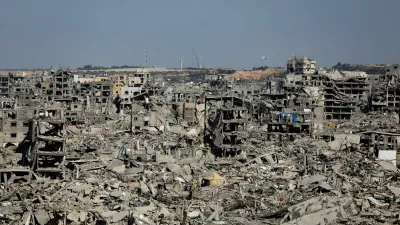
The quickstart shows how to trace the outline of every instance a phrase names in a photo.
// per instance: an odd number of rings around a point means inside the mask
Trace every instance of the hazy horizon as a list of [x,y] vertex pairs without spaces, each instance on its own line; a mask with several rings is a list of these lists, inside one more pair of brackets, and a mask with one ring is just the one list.
[[[192,67],[192,48],[196,50],[197,57],[203,56],[202,64],[206,67],[215,67],[241,69],[249,69],[258,66],[284,67],[287,59],[294,54],[315,59],[319,67],[335,65],[337,62],[363,64],[388,64],[400,62],[400,48],[398,44],[400,32],[396,27],[400,17],[397,11],[400,6],[400,1],[388,0],[382,2],[375,0],[347,0],[325,1],[317,0],[295,1],[269,1],[263,0],[241,1],[237,0],[217,1],[188,1],[180,0],[162,1],[158,0],[138,1],[123,0],[119,1],[92,0],[84,1],[56,1],[46,0],[32,1],[23,0],[19,1],[4,1],[0,10],[0,53],[0,69],[23,69],[68,67],[74,69],[85,65],[102,66],[145,65],[145,50],[148,50],[148,65],[156,67],[179,68],[180,58],[184,57],[184,67]],[[268,61],[264,62],[260,56],[268,57]]]

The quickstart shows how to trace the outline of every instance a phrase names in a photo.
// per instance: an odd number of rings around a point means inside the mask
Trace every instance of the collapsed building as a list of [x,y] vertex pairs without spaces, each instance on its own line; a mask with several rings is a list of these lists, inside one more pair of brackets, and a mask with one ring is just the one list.
[[272,77],[265,82],[235,81],[225,74],[209,74],[204,76],[201,83],[170,83],[145,69],[108,76],[92,74],[77,75],[65,70],[51,71],[36,77],[16,76],[1,76],[0,139],[0,223],[37,224],[285,224],[363,223],[382,221],[398,222],[400,189],[398,165],[400,161],[399,152],[398,69],[396,65],[388,66],[386,74],[372,75],[361,72],[338,71],[318,68],[315,60],[296,56],[287,61],[287,74],[283,77]]
[[371,76],[371,82],[370,80],[371,88],[371,98],[370,107],[372,111],[389,112],[399,112],[399,100],[400,102],[399,94],[400,70],[399,65],[392,65],[388,66],[385,74],[382,74]]
[[5,98],[9,97],[9,87],[10,85],[9,76],[8,76],[2,75],[4,76],[0,76],[0,96],[1,98]]
[[247,126],[249,113],[244,105],[243,99],[233,96],[222,96],[220,97],[206,97],[206,103],[205,107],[207,107],[206,118],[207,116],[205,130],[206,128],[205,142],[209,144],[214,154],[218,156],[235,156],[245,150],[246,146],[246,133],[245,131]]
[[[372,111],[369,102],[372,84],[370,81],[371,78],[364,72],[332,71],[328,71],[320,69],[312,73],[312,70],[305,72],[303,68],[299,69],[293,69],[297,65],[302,66],[305,59],[301,58],[301,63],[296,63],[297,57],[293,57],[288,60],[288,73],[282,81],[271,80],[267,82],[267,93],[263,95],[275,103],[280,110],[285,107],[295,110],[299,110],[313,111],[316,119],[321,121],[317,122],[320,126],[322,121],[339,121],[348,120],[360,111],[365,112]],[[305,65],[313,65],[310,62]]]

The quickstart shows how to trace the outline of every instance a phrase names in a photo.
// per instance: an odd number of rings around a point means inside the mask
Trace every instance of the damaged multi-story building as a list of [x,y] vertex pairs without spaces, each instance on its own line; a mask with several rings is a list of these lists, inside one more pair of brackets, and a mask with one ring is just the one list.
[[0,75],[0,98],[8,98],[9,96],[10,79],[8,75]]
[[384,74],[375,75],[370,77],[371,91],[371,96],[370,107],[372,111],[389,112],[399,112],[400,102],[400,70],[399,65],[389,65],[386,69],[386,73]]
[[206,113],[205,138],[204,142],[208,144],[214,154],[220,156],[226,156],[230,155],[233,156],[239,154],[246,149],[246,142],[248,135],[246,131],[249,118],[249,113],[243,99],[239,97],[231,95],[232,96],[227,95],[219,97],[207,96],[205,106],[207,109]]
[[303,69],[298,70],[294,69],[295,73],[291,73],[293,70],[293,65],[298,65],[292,62],[297,59],[294,57],[288,60],[288,73],[285,79],[285,85],[284,89],[287,94],[287,99],[293,101],[294,106],[304,108],[310,108],[317,103],[315,100],[311,100],[306,96],[300,96],[304,93],[300,93],[307,87],[314,87],[319,89],[318,92],[320,97],[324,99],[324,119],[329,120],[348,120],[363,107],[362,103],[367,103],[368,99],[369,85],[367,81],[367,74],[364,72],[332,71],[319,70],[312,72],[312,70],[302,73]]
[[321,69],[316,69],[316,60],[310,60],[306,57],[291,57],[287,63],[287,74],[283,80],[269,80],[267,83],[267,90],[262,94],[264,98],[272,102],[280,112],[291,111],[304,114],[311,113],[313,118],[307,121],[312,121],[311,129],[307,129],[312,134],[317,135],[321,134],[324,125],[324,121],[344,121],[348,120],[357,113],[369,111],[370,81],[370,77],[364,72],[339,71],[335,70],[328,71]]
[[287,63],[287,69],[288,73],[293,74],[314,74],[316,71],[316,61],[307,57],[303,56],[294,56],[290,58],[289,59]]

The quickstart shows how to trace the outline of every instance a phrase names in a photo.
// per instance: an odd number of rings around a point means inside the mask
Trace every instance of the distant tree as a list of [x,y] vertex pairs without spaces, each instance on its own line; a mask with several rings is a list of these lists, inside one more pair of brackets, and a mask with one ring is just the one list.
[[232,74],[236,72],[236,70],[232,69],[217,69],[217,74]]
[[86,65],[82,68],[85,70],[91,70],[92,68],[92,66],[90,65]]
[[385,68],[383,65],[379,65],[371,64],[373,65],[355,64],[351,64],[338,62],[337,64],[332,67],[332,69],[335,69],[341,71],[362,71],[367,73],[368,74],[384,74],[385,72]]
[[253,70],[265,70],[269,68],[268,66],[262,66],[258,67],[253,67]]

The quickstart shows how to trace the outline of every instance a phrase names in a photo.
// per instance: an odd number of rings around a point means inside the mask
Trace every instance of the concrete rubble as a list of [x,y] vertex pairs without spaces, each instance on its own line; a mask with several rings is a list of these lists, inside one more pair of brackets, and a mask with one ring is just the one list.
[[[397,168],[400,125],[395,111],[380,113],[378,101],[384,101],[376,96],[368,107],[375,106],[375,111],[362,112],[364,92],[350,94],[344,90],[347,84],[362,88],[367,75],[339,72],[317,71],[314,60],[291,58],[288,62],[288,72],[284,87],[271,80],[266,86],[231,81],[223,75],[206,75],[206,85],[191,87],[176,84],[168,87],[154,81],[146,83],[149,74],[140,70],[131,77],[134,84],[142,84],[129,86],[129,82],[118,79],[114,82],[128,83],[117,91],[128,90],[109,101],[107,95],[84,99],[77,108],[69,106],[79,104],[71,100],[64,110],[56,109],[47,103],[34,111],[26,109],[26,130],[21,130],[27,135],[14,143],[3,138],[4,145],[0,152],[0,224],[155,224],[367,224],[400,223],[400,174]],[[65,92],[54,93],[54,99],[75,98],[76,83]],[[114,85],[111,81],[91,83],[87,88],[113,92],[108,88]],[[54,71],[47,75],[57,80],[47,80],[50,84],[70,76],[67,71]],[[2,109],[2,119],[19,118],[14,116],[25,109]],[[311,68],[297,68],[297,59],[309,63]],[[333,99],[342,102],[338,112],[329,102]],[[346,111],[348,105],[352,106],[355,100],[355,111]],[[317,81],[325,84],[313,86],[310,81]],[[66,113],[77,112],[70,120]],[[394,80],[387,80],[388,86],[393,87]],[[52,103],[64,107],[61,100]],[[85,110],[77,110],[84,104]],[[329,90],[336,94],[329,96]],[[125,96],[132,96],[125,101]]]

